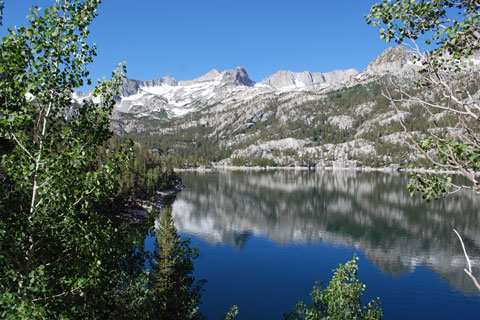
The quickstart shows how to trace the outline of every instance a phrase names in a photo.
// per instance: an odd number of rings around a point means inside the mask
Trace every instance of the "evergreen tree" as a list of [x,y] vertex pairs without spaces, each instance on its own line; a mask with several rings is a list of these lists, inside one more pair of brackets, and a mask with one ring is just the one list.
[[194,266],[193,260],[198,257],[198,249],[189,247],[189,240],[183,240],[178,234],[173,221],[170,207],[165,207],[162,213],[157,231],[157,238],[154,259],[154,263],[152,267],[151,287],[158,310],[161,319],[181,320],[182,319],[202,319],[203,317],[198,312],[198,306],[205,281],[203,280],[196,282],[193,276]]

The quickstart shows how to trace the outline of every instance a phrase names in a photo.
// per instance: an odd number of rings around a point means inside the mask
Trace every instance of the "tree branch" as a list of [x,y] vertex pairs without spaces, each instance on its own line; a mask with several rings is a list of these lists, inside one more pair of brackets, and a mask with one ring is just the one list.
[[468,269],[464,269],[465,273],[470,277],[477,289],[478,290],[480,291],[480,285],[474,275],[473,275],[471,262],[466,250],[463,240],[459,233],[455,230],[457,229],[453,229],[453,230],[457,235],[461,243],[463,251],[465,255],[467,262]]

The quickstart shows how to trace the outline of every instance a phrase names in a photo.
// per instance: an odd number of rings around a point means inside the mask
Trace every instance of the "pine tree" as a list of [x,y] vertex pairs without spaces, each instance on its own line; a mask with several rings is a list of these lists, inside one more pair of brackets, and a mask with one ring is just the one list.
[[158,314],[161,319],[203,319],[202,315],[198,313],[198,306],[205,281],[202,280],[195,283],[195,279],[193,275],[194,265],[193,260],[198,257],[198,247],[190,248],[189,240],[182,240],[174,225],[171,208],[167,207],[163,211],[157,231],[157,235],[156,248],[154,256],[154,261],[150,283],[158,310]]

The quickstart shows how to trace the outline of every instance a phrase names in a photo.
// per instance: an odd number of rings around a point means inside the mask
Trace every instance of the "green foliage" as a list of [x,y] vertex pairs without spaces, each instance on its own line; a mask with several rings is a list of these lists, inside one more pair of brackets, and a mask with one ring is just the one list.
[[122,201],[118,204],[122,205],[126,202],[132,202],[149,199],[156,196],[157,191],[174,187],[178,179],[178,177],[173,170],[172,164],[167,161],[154,150],[150,150],[143,146],[134,143],[130,140],[116,136],[114,136],[100,149],[100,163],[108,163],[112,153],[126,152],[129,156],[128,161],[124,161],[120,167],[117,177],[118,185],[118,196]]
[[332,319],[340,320],[347,319],[380,319],[383,315],[379,299],[370,301],[367,305],[362,306],[361,297],[365,289],[365,285],[358,280],[358,268],[357,263],[358,257],[355,256],[352,260],[344,264],[340,264],[338,268],[334,271],[334,275],[327,286],[323,290],[321,285],[316,285],[311,292],[312,303],[309,307],[302,301],[297,302],[296,306],[292,309],[291,313],[285,315],[285,319],[299,320]]
[[129,134],[123,137],[127,139],[132,139],[143,148],[150,150],[155,150],[160,155],[166,159],[166,163],[170,166],[178,168],[188,167],[209,166],[211,162],[218,161],[230,155],[231,150],[220,147],[218,138],[208,138],[211,132],[211,128],[207,128],[200,126],[178,131],[172,134],[152,135]]
[[187,319],[203,319],[204,317],[198,313],[198,306],[205,281],[201,280],[196,283],[193,274],[194,267],[193,260],[198,257],[198,247],[190,248],[189,240],[183,240],[178,234],[173,222],[171,208],[166,207],[161,216],[157,233],[157,237],[155,253],[150,283],[153,296],[154,296],[155,318],[162,319],[180,320]]
[[9,31],[0,44],[0,244],[0,317],[5,319],[70,318],[94,319],[103,318],[124,319],[141,318],[152,305],[146,285],[149,278],[144,270],[146,255],[143,249],[143,240],[152,220],[140,226],[134,226],[118,216],[119,203],[125,203],[115,177],[122,176],[122,170],[129,162],[128,150],[122,147],[100,155],[99,151],[112,136],[109,119],[125,69],[121,65],[112,75],[112,80],[100,82],[95,89],[95,95],[100,100],[98,104],[88,100],[79,106],[72,106],[71,98],[73,90],[89,82],[86,66],[93,58],[96,49],[87,44],[88,26],[97,14],[98,0],[58,1],[41,13],[33,8],[29,26]]
[[[434,163],[438,165],[434,168],[439,170],[440,166],[444,167],[461,165],[462,167],[467,168],[475,172],[480,170],[480,149],[468,142],[460,143],[456,141],[452,141],[440,140],[432,136],[420,142],[420,146],[422,151],[426,154],[433,154],[434,158]],[[441,196],[445,196],[452,187],[452,179],[446,175],[440,176],[436,175],[428,176],[417,174],[413,174],[408,187],[413,197],[415,191],[421,192],[423,198],[427,201],[437,199]]]
[[[434,44],[439,58],[433,61],[438,64],[448,68],[448,62],[470,56],[478,50],[478,41],[476,41],[480,20],[479,13],[480,5],[478,1],[470,0],[453,1],[449,0],[418,1],[404,0],[382,0],[384,1],[371,7],[370,14],[366,15],[366,22],[380,28],[380,37],[387,42],[393,40],[400,44],[409,39],[414,41],[423,37],[426,44]],[[459,70],[459,63],[455,65],[453,70]]]
[[[384,1],[371,7],[370,14],[365,16],[368,23],[380,28],[380,37],[386,41],[395,40],[399,45],[409,40],[415,45],[415,41],[423,40],[432,48],[427,54],[417,50],[417,59],[423,64],[419,74],[421,80],[416,83],[419,88],[428,88],[433,97],[427,100],[418,93],[410,96],[416,97],[415,102],[422,106],[415,109],[423,109],[432,115],[441,111],[447,114],[437,123],[426,123],[420,120],[413,124],[424,134],[433,127],[435,134],[413,146],[420,153],[424,160],[419,161],[436,170],[460,171],[470,182],[473,190],[480,191],[480,184],[475,175],[480,165],[479,131],[478,120],[480,116],[478,112],[478,99],[471,98],[478,90],[477,76],[475,70],[467,69],[473,64],[472,55],[480,51],[480,42],[478,36],[480,29],[480,5],[478,1],[466,0],[454,1],[446,0],[420,1],[400,0]],[[452,187],[460,188],[464,186],[455,186],[447,176],[414,174],[408,187],[413,196],[415,190],[422,192],[425,200],[429,201],[448,194]],[[454,127],[452,135],[440,134],[437,126],[444,127]],[[414,114],[416,119],[420,118]]]
[[222,320],[231,320],[235,318],[235,316],[237,316],[239,312],[239,310],[238,306],[234,305],[235,306],[231,306],[230,310],[225,314],[222,316]]
[[[480,149],[470,142],[465,142],[461,143],[456,141],[450,141],[440,140],[432,136],[424,140],[420,143],[420,147],[426,154],[432,150],[436,151],[436,161],[441,165],[457,165],[456,162],[460,162],[463,167],[469,168],[474,171],[480,171]],[[455,158],[451,156],[455,154]]]
[[452,186],[452,181],[451,177],[445,175],[441,176],[437,175],[433,175],[427,176],[422,174],[416,173],[412,173],[408,187],[409,192],[412,197],[415,195],[415,191],[418,191],[422,193],[422,198],[428,202],[435,200],[442,196],[446,195]]

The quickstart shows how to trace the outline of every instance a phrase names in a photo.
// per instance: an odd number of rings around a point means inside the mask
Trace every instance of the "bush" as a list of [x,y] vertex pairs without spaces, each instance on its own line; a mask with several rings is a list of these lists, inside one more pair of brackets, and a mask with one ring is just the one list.
[[358,257],[354,256],[352,260],[344,264],[340,264],[338,268],[334,271],[334,275],[326,288],[322,290],[322,284],[315,285],[311,293],[312,303],[309,307],[302,301],[297,302],[296,306],[292,309],[291,313],[285,315],[285,319],[291,320],[316,319],[336,319],[340,320],[351,319],[381,319],[383,313],[379,299],[370,301],[367,305],[362,306],[361,298],[366,286],[358,278],[358,267],[357,263]]

